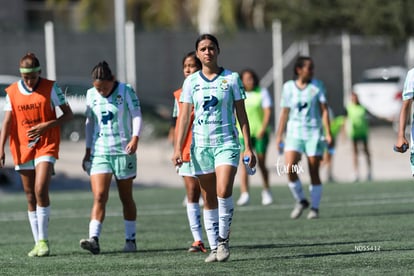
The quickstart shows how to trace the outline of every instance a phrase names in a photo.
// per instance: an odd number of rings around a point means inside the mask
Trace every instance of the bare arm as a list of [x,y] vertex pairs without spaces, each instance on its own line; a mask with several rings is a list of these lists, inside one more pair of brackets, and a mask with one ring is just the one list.
[[0,135],[0,159],[1,157],[0,163],[0,167],[4,167],[5,157],[5,153],[4,148],[5,150],[5,145],[10,134],[10,129],[12,121],[11,112],[12,111],[6,111],[5,114]]
[[249,165],[251,167],[255,167],[256,163],[256,159],[251,149],[250,133],[250,129],[248,120],[247,115],[245,109],[244,100],[239,100],[235,102],[235,108],[237,117],[243,137],[245,145],[245,149],[244,156],[248,156],[250,160]]
[[333,141],[330,128],[330,121],[329,116],[328,105],[325,103],[321,103],[320,105],[322,113],[322,123],[324,127],[325,131],[325,139],[328,146],[329,147],[331,147],[333,142]]
[[289,117],[290,108],[284,107],[281,111],[279,117],[280,115],[278,127],[276,133],[276,147],[277,147],[280,152],[282,149],[281,145],[280,145],[283,140],[283,134],[286,128],[287,121]]
[[265,108],[263,108],[264,114],[262,125],[262,127],[258,136],[260,136],[257,138],[262,138],[266,132],[267,129],[270,121],[271,115],[271,108],[269,107]]
[[174,151],[172,159],[173,164],[176,166],[180,166],[182,163],[182,148],[185,138],[186,137],[189,130],[191,112],[192,108],[192,104],[188,103],[182,103],[178,118],[177,117],[178,129],[176,135],[174,135]]
[[54,120],[47,121],[34,126],[28,130],[27,134],[29,138],[35,138],[40,137],[43,133],[49,129],[59,126],[72,119],[73,118],[73,114],[71,109],[69,105],[68,104],[64,104],[59,106],[63,114],[58,118]]
[[409,144],[405,136],[405,131],[407,119],[410,112],[413,99],[411,99],[403,101],[400,112],[399,120],[399,124],[397,140],[395,147],[398,152],[403,152],[402,147],[403,144]]

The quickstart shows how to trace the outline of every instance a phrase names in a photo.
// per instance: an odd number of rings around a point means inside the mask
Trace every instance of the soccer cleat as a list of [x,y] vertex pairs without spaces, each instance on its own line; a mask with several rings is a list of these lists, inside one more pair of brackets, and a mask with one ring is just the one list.
[[218,241],[217,253],[216,255],[217,261],[222,262],[223,262],[227,261],[230,256],[229,247],[229,239],[223,239],[220,237],[219,236]]
[[271,193],[270,190],[266,189],[264,191],[263,189],[261,196],[262,194],[262,205],[266,206],[272,204],[273,202],[273,198]]
[[188,252],[201,252],[206,253],[207,251],[202,241],[195,241],[188,250]]
[[237,205],[240,206],[244,206],[249,204],[249,193],[245,192],[241,193],[240,197],[237,201]]
[[37,243],[34,247],[28,254],[29,257],[37,257],[38,251],[38,245]]
[[135,252],[137,251],[136,242],[135,240],[130,240],[126,239],[125,245],[123,249],[123,252],[129,253],[131,252]]
[[93,254],[99,254],[100,252],[99,239],[96,237],[92,237],[88,239],[84,239],[80,240],[80,244],[81,248],[89,251]]
[[305,199],[304,199],[297,203],[296,204],[290,215],[290,216],[292,219],[296,219],[300,217],[304,209],[305,209],[309,207],[309,202]]
[[205,260],[206,263],[215,262],[217,262],[217,249],[213,249],[213,251],[212,249],[209,255]]
[[37,256],[40,257],[49,256],[50,252],[49,245],[47,240],[39,240],[37,246],[36,244],[37,250]]
[[308,214],[307,219],[315,219],[319,218],[319,213],[318,209],[312,208],[311,208]]

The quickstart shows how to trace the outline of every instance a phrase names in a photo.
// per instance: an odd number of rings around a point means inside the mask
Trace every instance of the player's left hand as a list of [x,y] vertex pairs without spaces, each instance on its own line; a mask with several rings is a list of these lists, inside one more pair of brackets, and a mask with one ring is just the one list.
[[130,155],[135,154],[136,151],[138,146],[138,139],[139,141],[138,137],[134,136],[128,144],[125,149],[126,153]]
[[46,131],[48,127],[48,123],[46,122],[44,122],[36,125],[30,128],[27,132],[27,136],[32,139],[38,138],[39,137]]
[[325,140],[328,147],[329,148],[333,147],[334,146],[333,143],[333,139],[331,135],[332,134],[326,134],[325,136]]
[[256,158],[252,151],[250,150],[245,150],[244,154],[243,155],[244,157],[248,156],[250,161],[248,165],[249,165],[250,168],[254,168],[256,165]]

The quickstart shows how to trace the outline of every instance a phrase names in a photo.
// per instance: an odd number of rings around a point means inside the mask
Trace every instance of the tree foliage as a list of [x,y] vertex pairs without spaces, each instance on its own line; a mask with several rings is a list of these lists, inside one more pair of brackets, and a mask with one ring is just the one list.
[[[414,1],[410,0],[278,0],[220,0],[220,29],[226,31],[236,31],[242,29],[262,31],[270,28],[274,19],[281,20],[285,31],[291,32],[299,35],[341,33],[339,32],[346,31],[352,34],[389,36],[394,42],[403,41],[414,34]],[[127,6],[127,19],[134,21],[138,28],[146,30],[163,29],[172,30],[187,29],[197,29],[197,16],[199,5],[199,0],[126,0]],[[79,0],[78,3],[82,29],[87,30],[104,28],[110,26],[113,22],[113,0]],[[73,1],[65,0],[47,0],[49,7],[61,8]]]

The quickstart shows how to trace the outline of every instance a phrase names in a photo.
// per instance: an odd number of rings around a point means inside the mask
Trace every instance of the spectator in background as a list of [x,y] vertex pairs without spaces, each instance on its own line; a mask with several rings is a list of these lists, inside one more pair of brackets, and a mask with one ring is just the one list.
[[[266,164],[266,153],[269,140],[269,124],[271,113],[272,102],[268,90],[259,86],[259,79],[256,73],[250,69],[245,69],[239,74],[246,92],[246,96],[245,105],[250,127],[250,139],[258,160],[258,165],[262,175],[263,190],[262,191],[262,205],[269,205],[274,201],[270,190],[269,179],[269,173]],[[240,188],[241,192],[240,197],[237,202],[237,205],[242,206],[248,204],[250,199],[249,190],[249,178],[245,167],[241,159],[239,170],[241,184]],[[244,140],[238,124],[240,144],[241,144],[241,152],[244,152]]]
[[367,112],[365,108],[359,102],[357,94],[353,92],[351,95],[351,102],[347,105],[346,110],[346,130],[348,135],[352,142],[353,146],[353,162],[354,170],[353,181],[358,182],[360,178],[359,177],[358,147],[359,144],[362,144],[364,153],[366,157],[367,167],[368,170],[367,175],[367,180],[370,181],[372,180],[372,169],[370,153],[368,145],[368,139],[369,127],[367,117]]

